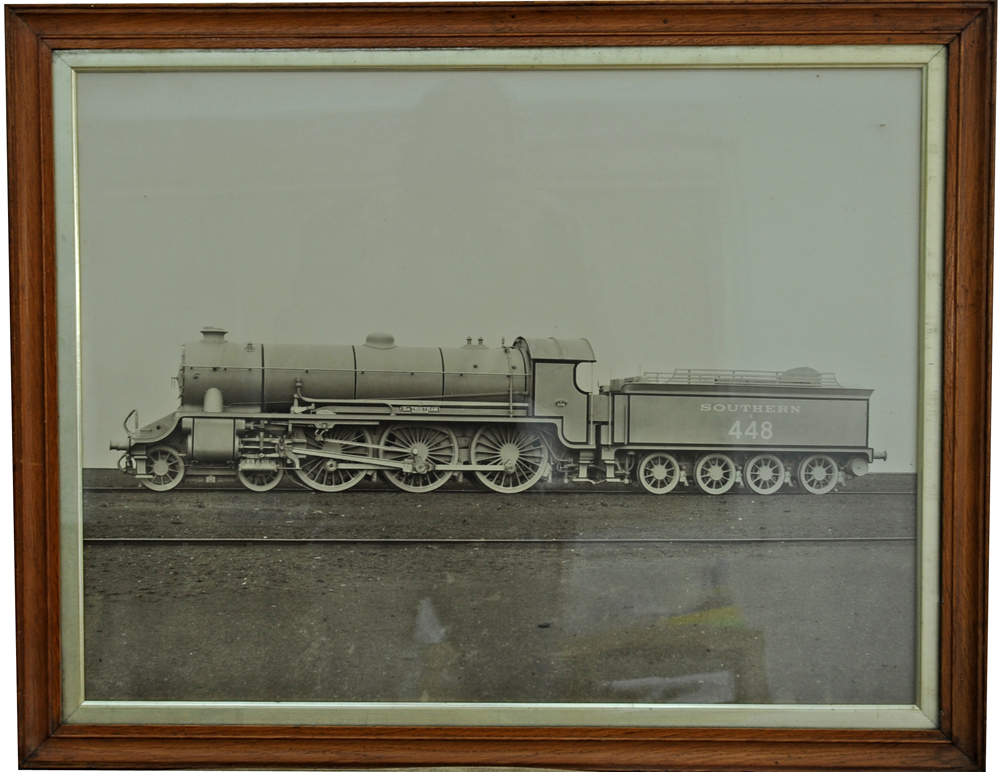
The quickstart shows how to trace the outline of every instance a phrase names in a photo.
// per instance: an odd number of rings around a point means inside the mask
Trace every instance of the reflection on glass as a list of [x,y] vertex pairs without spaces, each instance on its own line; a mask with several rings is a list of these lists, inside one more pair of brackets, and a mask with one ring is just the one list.
[[[86,694],[92,700],[905,704],[914,701],[921,124],[919,70],[818,70],[87,72],[78,77]],[[210,323],[228,326],[241,367],[200,364],[245,391],[267,392],[261,340],[291,344],[269,353],[277,397],[260,397],[222,433],[207,420],[192,430],[165,428],[133,455],[151,492],[116,471],[107,440],[133,405],[146,419],[172,410],[178,343]],[[351,395],[386,401],[385,382],[406,383],[409,397],[462,395],[473,367],[514,419],[548,404],[551,427],[413,423],[408,416],[320,428],[321,404]],[[734,391],[705,402],[700,395],[726,377],[735,390],[797,388],[818,419],[793,426],[755,419]],[[521,335],[541,350],[586,338],[598,357],[523,356],[514,388],[510,345]],[[184,417],[233,410],[234,390],[221,386],[182,403]],[[834,387],[813,366],[861,387],[824,403],[809,392]],[[246,433],[270,403],[279,404],[287,426]],[[295,357],[336,346],[325,376]],[[418,364],[388,366],[395,340],[372,330],[391,330]],[[183,459],[227,465],[228,475],[199,475]],[[808,447],[818,423],[842,452]],[[890,452],[866,477],[870,448]],[[317,423],[287,425],[300,408]],[[661,379],[679,366],[686,384]],[[558,422],[568,444],[549,443]],[[449,469],[472,459],[487,469]],[[366,465],[378,455],[380,483]]]
[[[90,699],[696,703],[909,703],[914,695],[914,562],[912,477],[888,475],[879,490],[824,497],[795,495],[710,497],[702,494],[595,493],[593,489],[501,496],[454,483],[440,492],[415,497],[368,485],[345,493],[323,495],[285,486],[266,495],[213,486],[165,495],[134,489],[96,489],[85,493],[87,690]],[[90,473],[91,487],[108,478],[112,473]],[[129,542],[137,535],[180,541]],[[456,543],[429,542],[444,533]],[[370,539],[377,543],[316,541]]]

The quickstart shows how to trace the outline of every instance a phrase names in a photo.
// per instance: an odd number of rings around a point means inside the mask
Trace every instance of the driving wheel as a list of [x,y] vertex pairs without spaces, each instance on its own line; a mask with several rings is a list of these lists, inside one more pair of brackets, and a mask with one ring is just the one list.
[[[306,455],[300,459],[300,468],[295,470],[295,474],[305,485],[318,491],[331,492],[347,490],[362,480],[368,470],[343,468],[346,459],[338,459],[317,455]],[[363,427],[347,425],[338,425],[328,432],[320,443],[310,443],[310,448],[324,452],[356,457],[358,463],[372,455],[370,433]]]
[[540,480],[544,473],[548,456],[548,452],[541,434],[532,427],[503,424],[486,424],[479,429],[472,440],[470,457],[473,465],[500,466],[504,468],[491,471],[474,471],[475,478],[489,490],[504,493],[515,493],[529,489]]
[[436,469],[441,465],[455,465],[458,459],[458,441],[449,427],[416,423],[391,425],[382,435],[379,452],[381,458],[394,461],[412,461],[413,471],[405,472],[401,469],[383,470],[383,476],[389,483],[402,490],[418,493],[429,492],[442,486],[452,477],[453,471]]

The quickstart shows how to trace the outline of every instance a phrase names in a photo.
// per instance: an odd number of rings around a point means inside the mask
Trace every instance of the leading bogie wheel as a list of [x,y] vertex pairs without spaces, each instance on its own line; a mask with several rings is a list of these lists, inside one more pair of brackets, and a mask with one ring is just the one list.
[[778,491],[783,486],[785,475],[785,467],[781,460],[773,454],[759,454],[749,459],[744,466],[743,480],[750,489],[759,495],[770,495]]
[[826,454],[815,454],[804,459],[800,464],[798,470],[798,479],[801,486],[810,493],[819,495],[827,493],[833,490],[839,480],[839,467],[835,460]]
[[149,489],[160,492],[171,490],[179,485],[185,474],[185,465],[183,459],[175,449],[166,445],[160,445],[147,450],[146,457],[146,469],[148,473],[153,474],[152,478],[140,478],[140,482]]
[[[305,485],[318,491],[331,492],[347,490],[361,481],[368,470],[362,469],[349,469],[342,467],[346,460],[317,455],[306,455],[300,459],[300,468],[295,470],[295,474]],[[372,454],[370,433],[363,427],[347,425],[338,425],[325,435],[322,442],[312,449],[356,457],[358,462],[362,462]]]
[[383,471],[384,478],[395,487],[408,492],[421,493],[435,490],[445,484],[453,476],[453,471],[437,469],[442,465],[455,465],[458,461],[459,446],[453,431],[449,427],[426,424],[415,423],[390,425],[381,437],[379,453],[381,458],[399,462],[410,461],[414,470],[407,472],[400,469],[388,469]]
[[701,490],[712,495],[721,495],[730,490],[736,482],[737,470],[735,464],[727,455],[720,453],[710,453],[700,458],[695,467],[695,480]]
[[238,478],[244,486],[250,490],[257,492],[266,492],[276,487],[283,477],[283,468],[279,466],[270,469],[249,467],[247,468],[238,467],[237,474]]
[[477,470],[473,472],[478,482],[488,489],[499,493],[515,493],[527,490],[539,481],[545,472],[548,458],[548,452],[542,435],[535,428],[506,424],[485,424],[475,433],[470,446],[470,457],[472,464],[503,467],[492,471]]
[[663,452],[652,452],[642,458],[637,469],[637,479],[642,488],[651,494],[665,494],[674,490],[680,479],[680,467],[673,455]]

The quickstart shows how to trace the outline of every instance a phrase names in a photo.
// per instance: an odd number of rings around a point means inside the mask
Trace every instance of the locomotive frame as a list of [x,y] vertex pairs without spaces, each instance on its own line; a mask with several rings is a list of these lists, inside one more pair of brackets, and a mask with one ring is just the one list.
[[[306,765],[514,763],[585,768],[763,768],[791,755],[809,768],[985,768],[985,611],[988,435],[993,116],[990,98],[995,86],[996,3],[868,2],[784,7],[771,3],[674,5],[554,4],[545,10],[523,6],[456,6],[444,13],[430,5],[404,10],[391,6],[326,10],[349,24],[332,26],[298,8],[192,9],[152,9],[131,16],[115,8],[68,9],[17,7],[7,9],[11,210],[11,236],[15,457],[15,557],[18,581],[19,756],[25,766],[185,764]],[[74,725],[63,723],[60,704],[59,561],[56,334],[50,68],[52,51],[64,48],[187,46],[268,47],[398,44],[401,38],[418,45],[631,44],[650,41],[667,44],[883,43],[914,42],[947,45],[950,57],[947,216],[945,221],[948,256],[944,303],[945,410],[943,415],[941,725],[935,730],[537,728],[229,727]]]
[[171,491],[191,472],[209,478],[234,475],[251,491],[272,491],[289,471],[305,486],[323,492],[342,492],[377,474],[393,487],[416,494],[437,490],[455,476],[470,475],[483,489],[516,494],[559,475],[564,483],[637,483],[645,492],[660,495],[694,484],[705,494],[720,495],[745,486],[758,495],[772,495],[788,485],[818,496],[867,471],[870,462],[887,457],[867,446],[870,390],[842,388],[835,376],[804,368],[782,372],[687,370],[616,379],[594,395],[578,387],[578,368],[597,361],[588,340],[522,339],[493,350],[469,338],[463,348],[400,348],[389,333],[370,334],[363,346],[301,346],[227,342],[225,329],[203,328],[201,340],[185,345],[178,377],[180,409],[140,429],[135,409],[123,421],[128,440],[109,444],[123,453],[118,467],[154,491]]

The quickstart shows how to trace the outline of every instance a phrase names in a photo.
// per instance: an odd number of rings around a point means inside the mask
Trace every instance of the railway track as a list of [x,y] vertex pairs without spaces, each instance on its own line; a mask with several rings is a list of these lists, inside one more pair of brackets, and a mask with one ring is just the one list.
[[592,544],[725,544],[748,543],[790,543],[915,542],[914,536],[873,536],[869,537],[795,537],[717,538],[611,538],[503,539],[489,539],[379,538],[247,538],[178,537],[170,538],[142,537],[109,537],[83,538],[84,544],[209,544],[213,545],[244,544],[353,544],[376,545],[456,545],[460,544],[477,545],[508,544],[569,545]]
[[[645,492],[637,490],[623,490],[619,489],[599,490],[586,488],[570,490],[559,489],[549,490],[536,490],[521,492],[517,496],[574,495],[629,496],[649,496]],[[325,496],[340,496],[346,493],[355,494],[359,493],[385,495],[414,495],[405,491],[387,488],[378,488],[368,489],[356,488],[348,492],[325,493],[305,488],[283,488],[270,491],[271,495],[291,493]],[[169,495],[189,493],[244,493],[255,496],[260,494],[242,487],[200,487],[182,488],[178,487],[170,491]],[[140,492],[155,496],[165,495],[159,492],[151,491],[142,486],[133,487],[84,487],[82,492],[127,492],[131,493]],[[830,495],[837,497],[851,495],[887,495],[898,496],[917,495],[916,491],[840,491]],[[444,494],[452,495],[471,494],[488,495],[492,492],[471,489],[439,489],[433,493],[437,495]],[[682,496],[694,496],[704,498],[708,495],[698,491],[677,491],[666,495],[671,498]],[[810,493],[784,492],[776,495],[780,497],[789,495],[814,496]],[[745,495],[759,495],[746,491]]]

